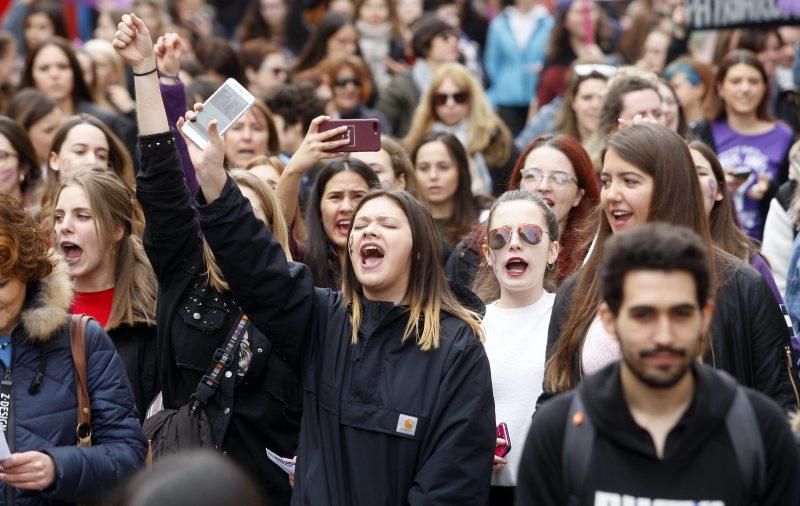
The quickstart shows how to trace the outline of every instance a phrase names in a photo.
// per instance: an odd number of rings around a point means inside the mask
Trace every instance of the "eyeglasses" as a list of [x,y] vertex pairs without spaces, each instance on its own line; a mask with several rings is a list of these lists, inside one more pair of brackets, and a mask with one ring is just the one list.
[[338,78],[334,80],[334,86],[340,88],[345,88],[348,84],[352,84],[356,87],[361,87],[362,83],[361,79],[357,78]]
[[436,106],[443,106],[452,98],[455,103],[462,105],[466,103],[469,98],[469,94],[465,92],[458,92],[453,94],[443,93],[438,93],[434,94],[434,102]]
[[4,163],[10,159],[8,158],[18,158],[18,154],[14,153],[0,150],[0,163]]
[[[571,182],[578,184],[578,180],[564,172],[558,171],[546,175],[548,183],[557,186],[564,186]],[[545,177],[544,173],[537,169],[529,168],[521,171],[522,179],[525,183],[534,184],[540,184]]]
[[[489,231],[487,245],[494,250],[499,250],[505,247],[512,240],[513,229],[509,226],[502,226]],[[522,224],[518,226],[516,231],[519,238],[526,243],[530,245],[536,245],[540,243],[544,234],[552,238],[549,233],[543,231],[539,225],[533,224]]]
[[593,73],[597,73],[608,78],[614,76],[617,71],[617,67],[609,64],[579,64],[574,66],[574,74],[581,77],[586,77]]

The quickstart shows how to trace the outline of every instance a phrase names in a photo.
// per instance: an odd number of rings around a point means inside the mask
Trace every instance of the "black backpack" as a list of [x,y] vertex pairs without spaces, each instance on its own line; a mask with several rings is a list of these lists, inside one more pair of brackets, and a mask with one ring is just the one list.
[[[749,497],[755,505],[765,492],[765,452],[755,413],[744,389],[729,375],[722,371],[716,371],[726,384],[736,388],[736,395],[726,416],[725,423],[744,481],[744,497]],[[572,398],[567,416],[562,459],[562,472],[569,505],[579,505],[591,462],[596,432],[584,406],[580,390],[576,390]]]

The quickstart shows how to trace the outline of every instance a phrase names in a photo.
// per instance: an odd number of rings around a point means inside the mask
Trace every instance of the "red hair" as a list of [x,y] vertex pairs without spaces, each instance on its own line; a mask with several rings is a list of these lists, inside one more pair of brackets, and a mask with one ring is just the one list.
[[557,262],[559,283],[581,266],[588,249],[588,244],[592,239],[594,228],[590,226],[593,218],[593,211],[599,203],[600,186],[591,159],[578,140],[569,135],[563,134],[544,134],[531,141],[522,152],[517,160],[509,179],[508,186],[509,190],[519,189],[521,181],[521,172],[530,153],[537,148],[545,146],[558,150],[568,158],[574,170],[579,188],[585,191],[580,203],[570,211],[565,229],[560,231],[560,242],[562,254]]

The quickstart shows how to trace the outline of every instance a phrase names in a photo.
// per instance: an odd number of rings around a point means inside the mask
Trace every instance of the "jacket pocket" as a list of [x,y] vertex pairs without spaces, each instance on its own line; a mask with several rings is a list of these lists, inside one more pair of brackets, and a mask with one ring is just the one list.
[[178,306],[178,312],[185,325],[206,334],[212,334],[218,332],[224,325],[228,317],[229,313],[237,309],[236,305],[228,296],[221,294],[216,290],[202,282],[197,281],[189,290],[183,303]]
[[422,441],[427,430],[429,422],[429,418],[417,414],[395,409],[349,401],[341,402],[340,424],[368,431],[380,432],[389,435],[418,441]]

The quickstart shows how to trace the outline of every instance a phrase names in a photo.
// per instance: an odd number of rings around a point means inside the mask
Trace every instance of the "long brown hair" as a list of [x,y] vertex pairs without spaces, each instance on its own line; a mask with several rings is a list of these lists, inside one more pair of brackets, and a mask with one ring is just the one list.
[[569,216],[559,241],[561,246],[557,270],[557,282],[559,283],[581,266],[588,251],[589,244],[596,231],[596,217],[594,210],[599,203],[600,187],[589,155],[578,141],[572,137],[562,134],[545,134],[533,140],[520,155],[509,179],[509,188],[516,189],[521,185],[521,172],[527,158],[534,150],[545,146],[558,150],[568,158],[575,172],[578,186],[584,193],[580,203],[570,211]]
[[[441,337],[440,313],[444,311],[461,320],[482,340],[482,333],[479,316],[461,305],[451,291],[443,271],[441,250],[438,233],[431,216],[424,207],[409,194],[403,191],[391,190],[377,190],[371,192],[361,200],[353,215],[354,219],[366,202],[379,198],[388,198],[401,208],[408,220],[413,241],[411,253],[411,257],[414,267],[410,271],[406,296],[409,304],[409,318],[402,339],[404,341],[412,337],[423,352],[439,348]],[[350,320],[352,328],[351,343],[356,345],[363,312],[360,297],[363,296],[363,289],[356,276],[349,254],[346,254],[342,273],[343,289],[343,304],[349,308]]]
[[[644,123],[634,125],[611,135],[608,140],[608,146],[601,158],[610,150],[652,177],[653,181],[648,221],[687,226],[699,234],[709,252],[714,251],[703,204],[699,182],[687,144],[678,134],[661,125]],[[579,351],[588,329],[595,318],[600,301],[598,269],[604,258],[604,243],[614,233],[600,208],[598,209],[600,225],[594,249],[578,278],[569,312],[552,355],[546,363],[544,384],[547,391],[558,392],[574,387],[575,357]],[[712,273],[716,270],[712,255]]]
[[[91,169],[78,172],[60,185],[54,200],[56,206],[62,191],[69,186],[81,187],[89,202],[99,243],[107,245],[113,251],[114,273],[114,295],[111,311],[106,329],[113,329],[121,325],[134,325],[140,323],[147,325],[155,325],[157,281],[140,239],[133,233],[136,213],[135,209],[137,205],[129,189],[114,173],[100,169]],[[114,233],[121,229],[123,233],[120,241],[114,242]]]
[[715,153],[711,148],[701,141],[697,140],[689,142],[689,148],[698,152],[708,161],[718,186],[718,190],[723,196],[722,200],[715,202],[709,217],[710,232],[714,243],[724,251],[748,263],[752,255],[757,252],[757,248],[750,238],[738,227],[734,218],[734,209],[731,203],[731,199],[725,175],[720,162]]

